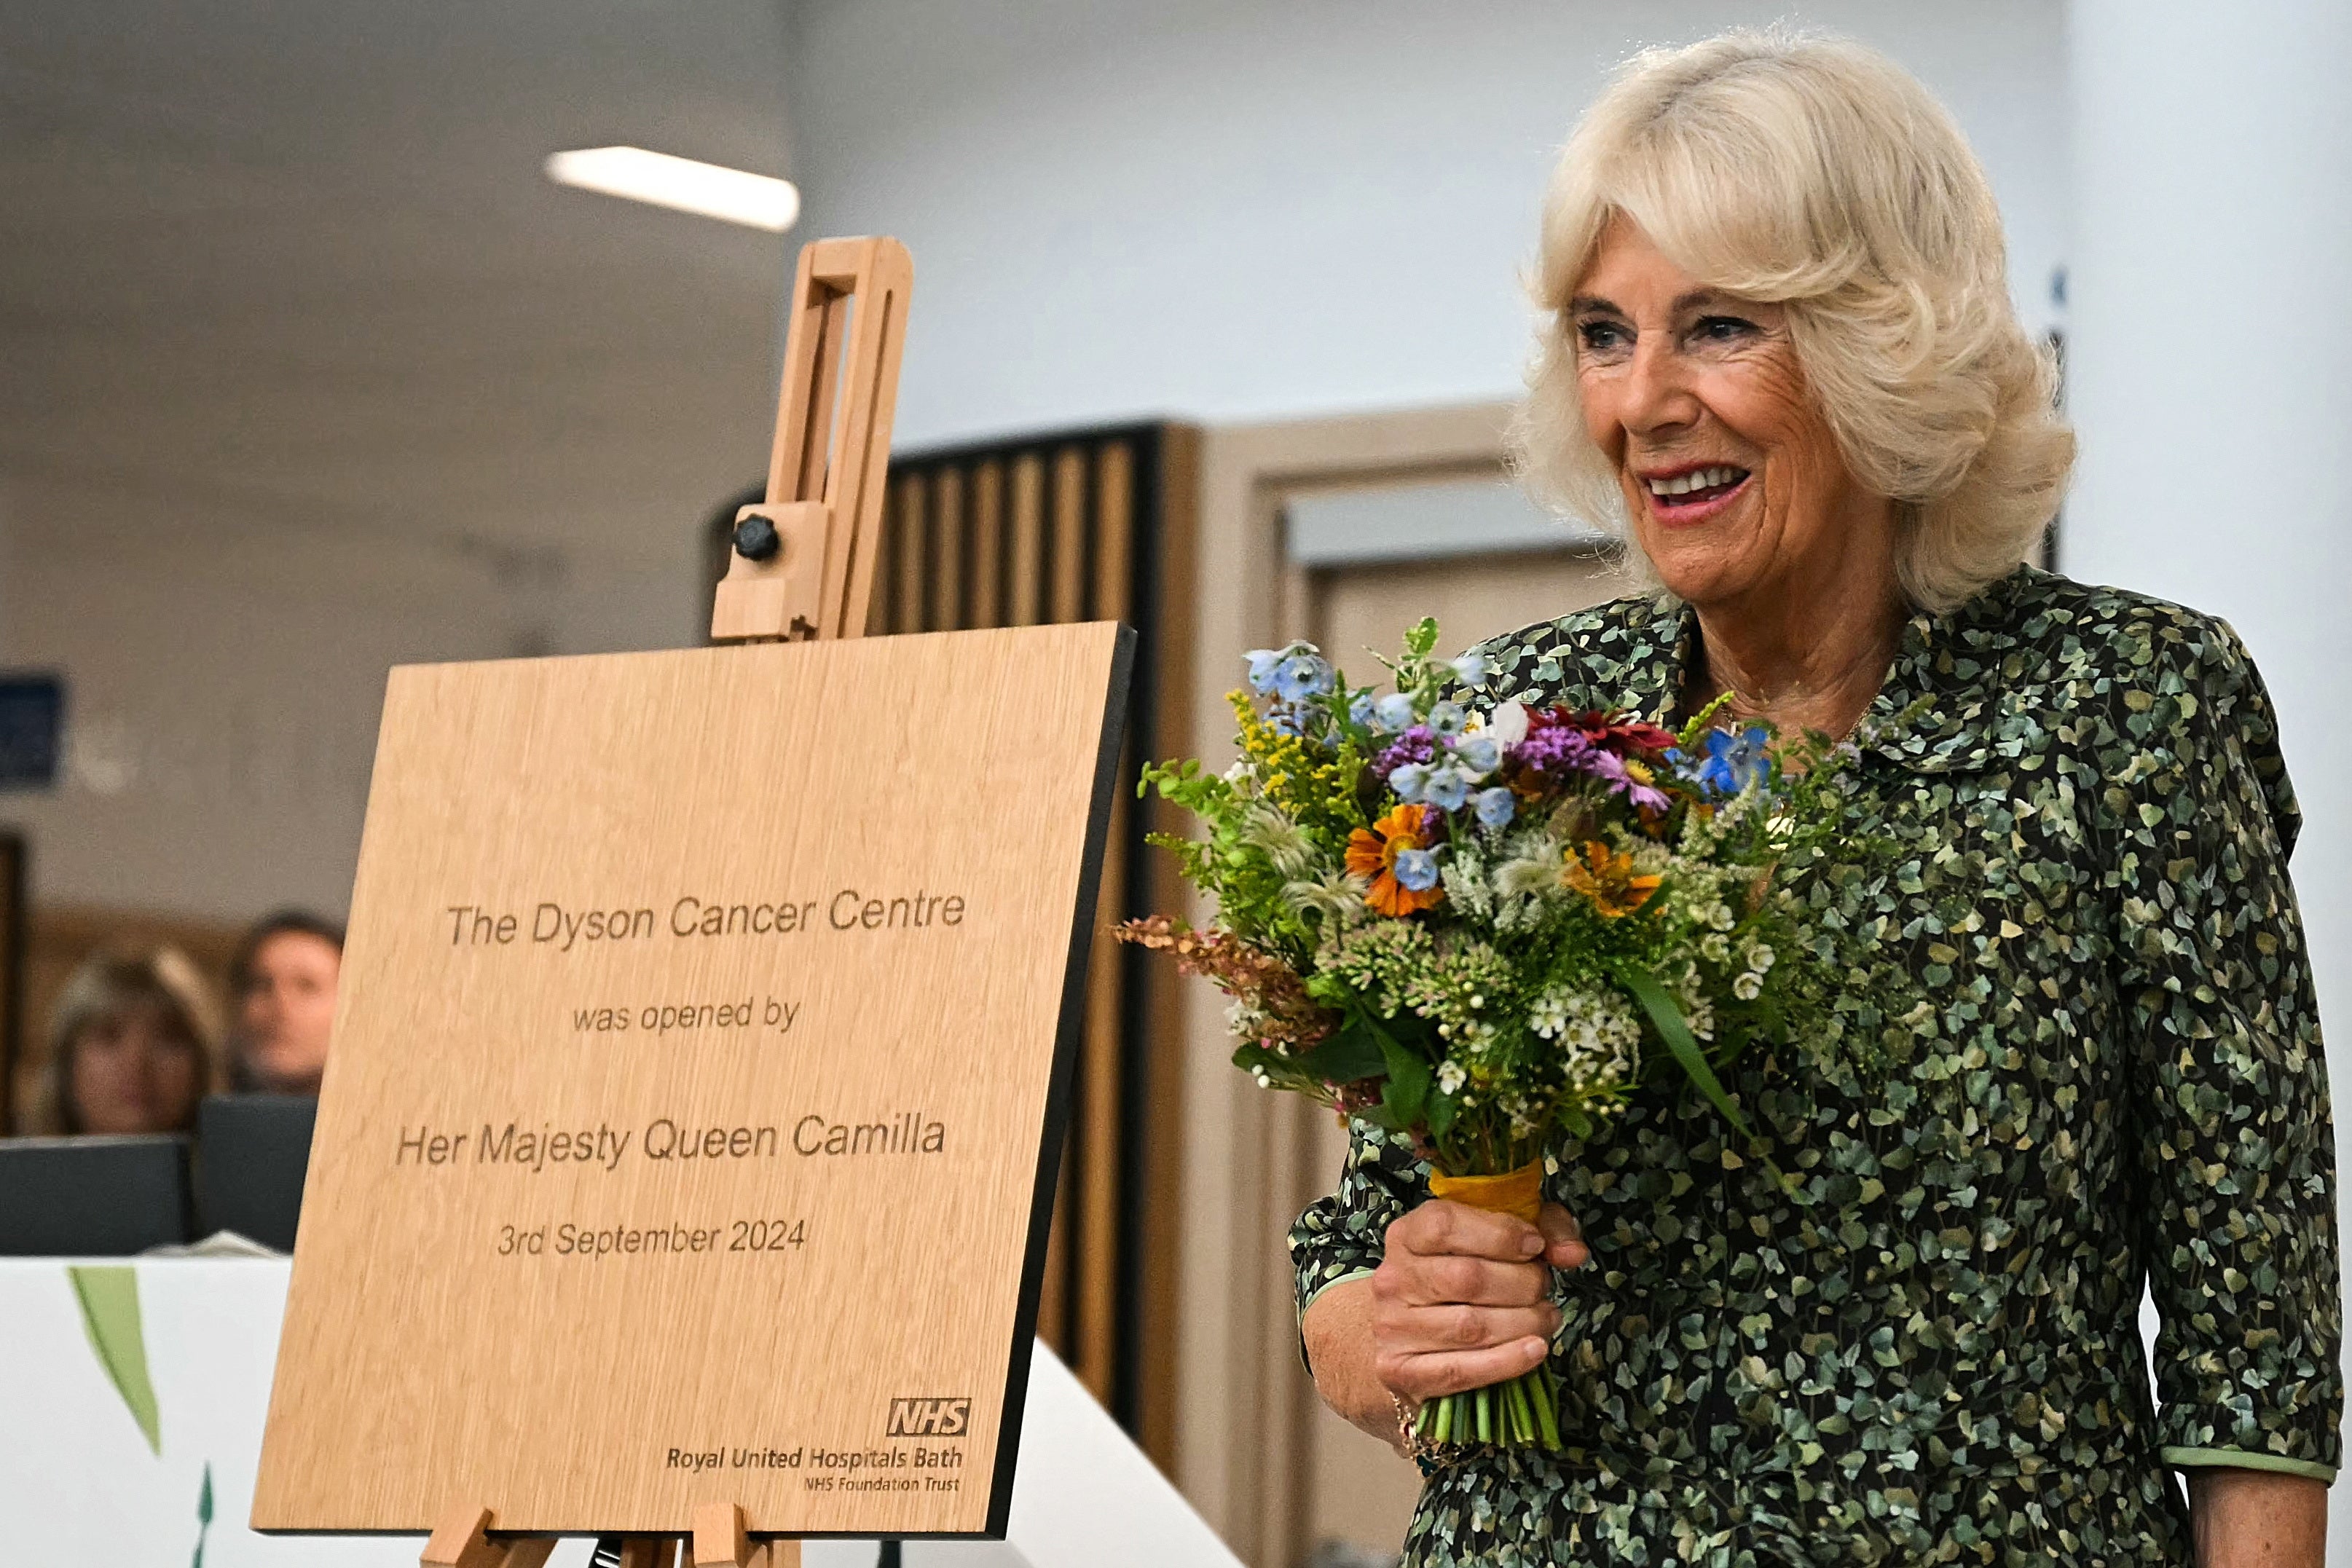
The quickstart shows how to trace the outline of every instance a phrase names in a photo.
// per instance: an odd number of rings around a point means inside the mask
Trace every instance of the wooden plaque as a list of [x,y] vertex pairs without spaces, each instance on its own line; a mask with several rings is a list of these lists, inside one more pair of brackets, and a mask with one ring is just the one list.
[[1133,635],[1105,624],[395,669],[389,685],[353,901],[349,948],[251,1521],[257,1531],[425,1531],[469,1500],[508,1531],[681,1532],[703,1505],[740,1504],[755,1533],[1003,1534],[1027,1366]]

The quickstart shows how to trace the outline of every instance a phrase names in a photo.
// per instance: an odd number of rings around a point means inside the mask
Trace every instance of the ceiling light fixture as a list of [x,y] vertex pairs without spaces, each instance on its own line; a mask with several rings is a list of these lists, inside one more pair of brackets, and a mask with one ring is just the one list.
[[627,146],[557,152],[545,161],[545,173],[561,184],[779,233],[789,230],[798,219],[801,200],[796,187],[789,181]]

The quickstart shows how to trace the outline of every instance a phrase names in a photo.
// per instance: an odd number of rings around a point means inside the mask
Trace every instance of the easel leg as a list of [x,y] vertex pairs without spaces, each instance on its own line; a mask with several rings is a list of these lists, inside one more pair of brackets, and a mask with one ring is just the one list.
[[796,1540],[770,1540],[754,1542],[746,1534],[744,1511],[738,1505],[715,1503],[698,1508],[688,1568],[801,1568],[801,1543]]
[[750,1568],[752,1550],[745,1531],[745,1517],[740,1506],[724,1503],[709,1503],[696,1510],[691,1544],[691,1568]]
[[488,1534],[493,1517],[491,1511],[473,1505],[462,1505],[445,1515],[420,1556],[421,1568],[542,1568],[556,1544],[552,1538],[520,1538],[509,1542],[492,1542]]

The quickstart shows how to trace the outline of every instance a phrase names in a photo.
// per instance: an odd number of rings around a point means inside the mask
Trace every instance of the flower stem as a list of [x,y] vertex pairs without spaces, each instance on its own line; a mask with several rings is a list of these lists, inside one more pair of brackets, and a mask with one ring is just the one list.
[[1538,1387],[1532,1391],[1534,1410],[1539,1427],[1542,1445],[1548,1451],[1558,1452],[1564,1447],[1560,1438],[1555,1412],[1558,1394],[1557,1384],[1548,1364],[1538,1369],[1540,1379]]

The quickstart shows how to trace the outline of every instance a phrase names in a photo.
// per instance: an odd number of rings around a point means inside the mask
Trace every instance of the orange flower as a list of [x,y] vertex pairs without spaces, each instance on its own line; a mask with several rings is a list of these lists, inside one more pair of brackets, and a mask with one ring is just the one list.
[[1585,895],[1603,917],[1615,918],[1634,913],[1643,906],[1663,883],[1662,875],[1633,873],[1634,860],[1630,852],[1612,852],[1605,843],[1588,841],[1580,861],[1574,850],[1568,851],[1561,881],[1570,889]]
[[1377,912],[1394,918],[1441,904],[1445,896],[1442,885],[1433,881],[1420,888],[1408,887],[1397,873],[1398,857],[1409,852],[1426,851],[1434,841],[1444,815],[1433,807],[1404,803],[1380,818],[1370,830],[1353,830],[1345,858],[1349,873],[1371,879],[1365,902]]

